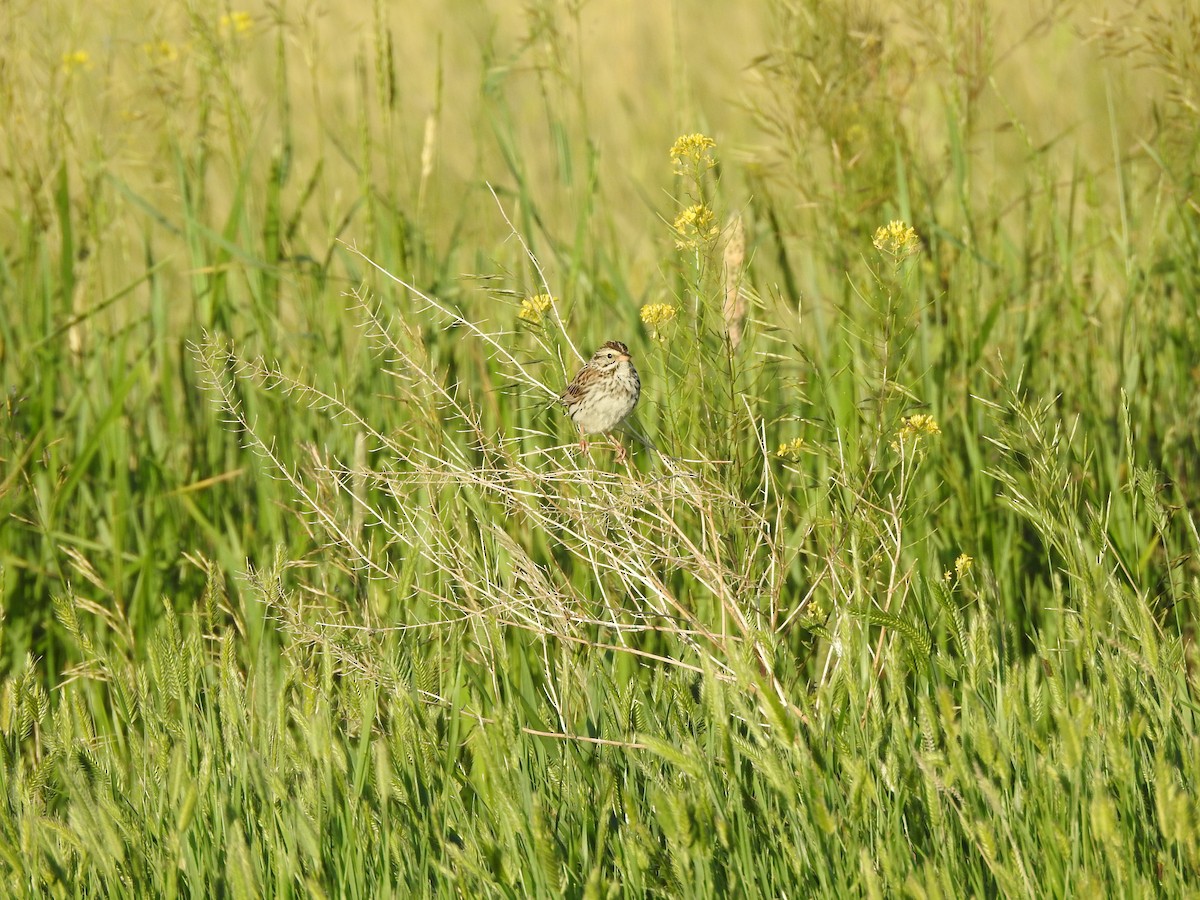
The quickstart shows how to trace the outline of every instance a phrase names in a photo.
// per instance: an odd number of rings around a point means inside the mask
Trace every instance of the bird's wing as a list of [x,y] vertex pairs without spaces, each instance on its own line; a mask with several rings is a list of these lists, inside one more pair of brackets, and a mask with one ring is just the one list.
[[572,381],[558,398],[560,402],[565,404],[579,397],[582,393],[582,389],[578,381]]

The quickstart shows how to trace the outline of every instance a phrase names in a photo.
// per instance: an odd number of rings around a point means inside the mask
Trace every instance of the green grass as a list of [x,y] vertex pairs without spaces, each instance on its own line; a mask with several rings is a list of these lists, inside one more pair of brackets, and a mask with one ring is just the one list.
[[[859,9],[813,0],[734,14],[691,3],[614,18],[608,5],[498,4],[452,21],[428,10],[391,22],[386,5],[237,11],[195,2],[150,16],[13,14],[4,24],[0,251],[0,591],[0,881],[12,896],[1184,896],[1200,877],[1196,657],[1200,221],[1193,201],[1200,24],[1192,13],[1129,11],[1105,25],[1052,6],[1044,19],[1009,19],[984,3]],[[623,466],[600,441],[583,457],[553,397],[604,339],[626,340],[645,383]],[[872,246],[875,230],[895,219],[915,226],[920,251],[897,258]],[[699,131],[717,143],[673,168],[670,142]],[[712,210],[714,227],[679,233],[671,223],[696,203]],[[645,304],[674,307],[670,322],[643,324]],[[545,292],[554,306],[522,318],[522,300]],[[728,249],[740,221],[746,252]]]

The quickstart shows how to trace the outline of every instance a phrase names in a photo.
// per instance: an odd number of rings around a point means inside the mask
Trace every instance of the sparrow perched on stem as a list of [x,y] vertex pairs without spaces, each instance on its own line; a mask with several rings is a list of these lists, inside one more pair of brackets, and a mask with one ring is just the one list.
[[[640,396],[640,379],[631,359],[628,347],[620,341],[608,341],[597,350],[558,398],[581,433],[580,448],[587,450],[587,435],[612,432],[631,414]],[[623,461],[627,454],[623,445],[617,440],[617,460]]]

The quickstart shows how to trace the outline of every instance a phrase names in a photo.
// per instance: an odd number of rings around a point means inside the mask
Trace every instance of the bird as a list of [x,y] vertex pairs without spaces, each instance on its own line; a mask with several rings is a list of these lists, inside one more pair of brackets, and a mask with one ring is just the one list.
[[[580,449],[586,451],[588,434],[611,433],[631,414],[639,399],[641,383],[627,346],[619,341],[607,341],[597,350],[560,395],[559,399],[581,434]],[[617,439],[617,461],[624,461],[627,455],[624,445]]]

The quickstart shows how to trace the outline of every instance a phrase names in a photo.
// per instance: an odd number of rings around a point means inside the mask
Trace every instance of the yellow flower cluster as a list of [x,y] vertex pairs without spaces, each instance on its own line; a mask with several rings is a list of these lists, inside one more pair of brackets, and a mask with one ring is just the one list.
[[677,307],[667,304],[658,303],[644,305],[640,311],[640,319],[647,325],[654,326],[667,323],[675,318],[677,314]]
[[972,557],[964,553],[958,556],[954,563],[954,572],[946,571],[943,576],[944,580],[948,582],[956,578],[961,580],[972,567],[974,561]]
[[237,34],[245,34],[254,28],[254,22],[252,16],[244,11],[235,11],[221,16],[218,22],[218,30],[222,37],[227,38]]
[[656,340],[666,340],[661,331],[661,327],[674,320],[678,311],[677,307],[667,304],[658,303],[641,306],[640,315],[642,322],[651,328],[652,337]]
[[69,75],[80,70],[89,70],[93,67],[91,62],[89,53],[87,51],[80,50],[71,52],[64,53],[61,58],[61,67],[63,72]]
[[939,425],[931,415],[923,414],[915,414],[904,418],[894,440],[890,445],[893,450],[898,452],[904,444],[917,445],[924,436],[933,436],[942,434]]
[[685,171],[688,164],[698,165],[702,164],[707,168],[711,168],[716,163],[708,152],[716,147],[714,139],[699,133],[687,134],[676,139],[670,151],[670,156],[676,168],[677,173],[681,174]]
[[873,240],[873,244],[879,251],[900,259],[913,255],[919,252],[921,246],[920,241],[914,229],[901,220],[893,220],[886,226],[882,226],[876,230]]
[[676,235],[675,243],[679,249],[692,250],[716,238],[719,233],[715,216],[711,209],[703,204],[694,204],[679,213],[673,224]]
[[819,626],[825,623],[830,613],[824,600],[815,597],[808,603],[804,613],[803,624],[810,626]]
[[805,443],[802,438],[794,438],[793,440],[781,443],[777,451],[777,455],[791,461],[798,461],[805,447]]
[[941,433],[940,427],[932,415],[924,414],[915,414],[903,419],[899,435],[902,438],[910,436],[937,435]]
[[518,315],[519,319],[534,323],[540,322],[547,310],[551,308],[554,302],[554,298],[547,294],[540,294],[523,299],[520,311]]

